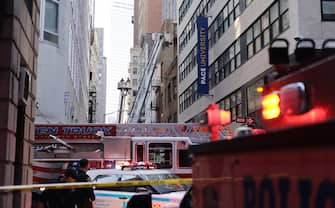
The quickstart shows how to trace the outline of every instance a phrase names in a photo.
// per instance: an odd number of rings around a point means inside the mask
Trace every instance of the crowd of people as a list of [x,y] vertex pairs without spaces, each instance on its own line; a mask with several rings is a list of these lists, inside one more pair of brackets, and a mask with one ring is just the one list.
[[[92,204],[95,199],[95,196],[92,188],[70,188],[68,189],[50,189],[43,191],[37,203],[37,208],[92,208],[94,204]],[[84,182],[88,182],[91,181],[90,177],[86,173],[89,168],[89,163],[87,159],[81,159],[79,162],[78,167],[74,166],[68,166],[63,175],[59,178],[58,183]]]

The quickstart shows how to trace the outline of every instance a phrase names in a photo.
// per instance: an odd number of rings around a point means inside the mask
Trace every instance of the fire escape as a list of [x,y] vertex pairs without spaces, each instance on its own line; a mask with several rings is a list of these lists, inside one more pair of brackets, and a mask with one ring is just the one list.
[[95,123],[96,121],[96,114],[97,98],[97,94],[96,89],[93,85],[91,88],[90,86],[89,97],[89,104],[88,121],[90,123]]

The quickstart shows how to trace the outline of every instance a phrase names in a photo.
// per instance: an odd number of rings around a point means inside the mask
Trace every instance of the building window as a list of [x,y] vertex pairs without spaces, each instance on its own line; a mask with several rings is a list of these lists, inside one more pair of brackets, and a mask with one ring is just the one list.
[[209,67],[209,85],[210,89],[214,87],[220,83],[221,81],[227,77],[241,65],[240,45],[240,43],[241,45],[239,37],[234,43],[223,52]]
[[172,144],[170,143],[150,143],[149,146],[149,161],[156,165],[159,168],[172,168]]
[[234,121],[239,117],[242,117],[243,114],[242,109],[242,91],[240,90],[238,90],[225,98],[218,103],[221,109],[222,107],[223,109],[231,112],[231,120]]
[[59,6],[59,0],[46,0],[45,5],[44,25],[44,40],[45,40],[58,44],[58,26]]
[[179,112],[181,113],[195,102],[201,97],[201,95],[197,93],[197,81],[195,81],[179,96]]
[[172,80],[173,86],[173,98],[176,99],[177,97],[178,91],[177,86],[178,88],[177,83],[177,77],[173,77],[173,82]]
[[137,79],[133,79],[132,81],[132,85],[133,87],[137,87]]
[[321,0],[321,6],[322,20],[325,21],[334,21],[335,19],[335,0]]
[[136,64],[137,64],[137,56],[133,56],[133,63]]
[[172,98],[171,93],[171,86],[172,85],[168,84],[168,93],[167,91],[168,99],[168,104],[171,103],[171,96]]
[[263,13],[261,17],[256,20],[249,28],[246,33],[247,41],[247,54],[248,60],[255,54],[265,47],[269,42],[275,38],[281,33],[285,31],[289,27],[288,4],[287,0],[281,0],[274,3],[268,10]]
[[[184,29],[179,37],[179,53],[181,53],[181,52],[191,38],[195,31],[196,19],[197,16],[206,16],[208,11],[214,4],[215,0],[208,0],[204,1],[200,1],[200,2],[196,10],[186,25]],[[179,23],[180,23],[186,14],[188,9],[191,4],[188,4],[188,1],[193,1],[191,0],[185,0],[181,5],[179,9]],[[238,1],[236,0],[236,5]]]
[[[266,47],[270,42],[272,40],[289,28],[289,20],[288,16],[289,12],[288,4],[288,0],[277,0],[260,15],[255,21],[240,37],[246,37],[246,46],[239,37],[209,66],[209,87],[211,89],[221,82],[248,60],[254,56],[258,52]],[[196,81],[194,82],[183,92],[179,98],[179,113],[181,113],[200,98],[201,95],[196,93],[197,89]],[[190,61],[186,61],[192,53],[188,55],[179,67],[179,82],[181,82],[191,70],[189,70]],[[242,103],[238,103],[236,106],[231,108],[232,118],[234,120],[242,114]],[[227,18],[229,21],[229,10],[226,6],[227,10],[223,9],[223,19]],[[242,61],[241,52],[242,51],[247,53],[247,59]],[[230,98],[226,101],[227,103],[229,99],[229,103],[222,104],[226,107],[231,105]],[[233,5],[228,1],[228,7]],[[213,28],[219,27],[212,24]],[[223,22],[221,18],[218,22]],[[239,98],[240,94],[235,95]],[[193,50],[196,54],[197,51]]]
[[247,100],[248,110],[248,114],[252,113],[257,110],[260,109],[261,105],[261,100],[262,94],[258,92],[257,93],[257,88],[264,85],[263,79],[261,79],[247,88]]
[[209,48],[212,48],[215,44],[222,36],[228,29],[230,25],[232,25],[234,21],[240,14],[240,10],[239,1],[237,0],[231,0],[226,3],[224,7],[217,16],[209,28],[208,40],[209,42]]
[[134,69],[133,67],[133,74],[136,75],[138,70],[137,70],[136,66]]
[[185,79],[188,74],[193,71],[193,70],[197,64],[197,47],[195,46],[190,52],[184,60],[179,66],[179,82],[180,82]]

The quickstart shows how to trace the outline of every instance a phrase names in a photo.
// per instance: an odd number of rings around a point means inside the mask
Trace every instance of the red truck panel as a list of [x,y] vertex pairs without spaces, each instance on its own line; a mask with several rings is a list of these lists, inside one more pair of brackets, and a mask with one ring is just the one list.
[[267,131],[270,130],[283,129],[288,127],[299,126],[321,122],[335,118],[335,95],[334,91],[335,87],[334,76],[335,78],[335,72],[334,68],[335,64],[335,56],[330,56],[300,69],[292,73],[272,82],[265,87],[264,93],[276,91],[285,85],[296,82],[303,82],[307,88],[308,105],[309,107],[307,112],[299,115],[290,115],[280,116],[279,118],[263,121],[264,127]]
[[194,208],[204,207],[208,208],[221,207],[236,208],[273,207],[283,208],[290,207],[327,207],[335,205],[335,141],[331,133],[335,126],[335,122],[329,122],[316,125],[291,129],[259,135],[202,144],[191,148],[194,154],[193,163],[193,176],[195,180],[193,190]]

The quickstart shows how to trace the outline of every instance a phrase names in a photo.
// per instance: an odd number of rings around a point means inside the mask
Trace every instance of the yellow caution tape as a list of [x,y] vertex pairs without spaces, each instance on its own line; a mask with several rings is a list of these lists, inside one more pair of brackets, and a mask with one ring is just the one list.
[[131,186],[143,186],[147,185],[166,184],[191,184],[192,182],[192,178],[182,178],[180,179],[171,179],[163,180],[139,181],[141,180],[136,181],[132,181],[110,182],[105,183],[99,182],[87,182],[65,183],[61,183],[43,184],[21,185],[0,186],[0,191],[10,191],[27,190],[40,189],[38,190],[53,189],[58,189],[79,188],[97,188],[110,187]]
[[[161,180],[155,180],[145,181],[141,180],[131,181],[109,182],[87,182],[65,183],[39,184],[25,185],[20,185],[0,186],[0,191],[8,191],[29,190],[38,189],[42,190],[49,189],[57,189],[80,188],[99,188],[110,187],[133,186],[143,186],[147,185],[168,184],[191,184],[195,182],[198,183],[204,183],[237,182],[241,182],[243,179],[243,177],[231,177],[226,177],[204,178],[194,178],[196,179],[188,178],[171,179]],[[271,178],[287,177],[294,178],[303,178],[295,176],[290,176],[287,174],[283,173],[274,174],[269,176]],[[255,177],[256,180],[261,180],[261,177]]]

